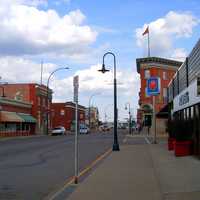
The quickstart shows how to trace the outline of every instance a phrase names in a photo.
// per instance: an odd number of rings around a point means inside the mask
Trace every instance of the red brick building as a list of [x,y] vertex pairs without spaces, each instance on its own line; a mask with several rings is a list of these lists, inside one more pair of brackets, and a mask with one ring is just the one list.
[[[75,125],[75,104],[72,102],[67,102],[65,103],[52,103],[52,108],[51,106],[52,114],[52,120],[51,118],[52,123],[52,127],[62,126],[65,127],[66,130],[72,130],[73,132]],[[84,123],[85,125],[85,114],[86,108],[83,106],[79,105],[78,108],[78,113],[79,123]]]
[[27,102],[11,99],[4,97],[0,97],[0,137],[19,136],[31,135],[35,134],[36,120],[31,114],[32,108],[32,104]]
[[47,112],[49,116],[49,128],[51,128],[50,115],[50,104],[52,100],[52,90],[49,89],[49,96],[48,94],[49,99],[47,101],[47,88],[45,85],[41,85],[33,83],[25,83],[17,84],[19,83],[15,84],[9,84],[3,85],[4,89],[4,94],[7,98],[14,99],[18,101],[23,101],[28,102],[32,104],[31,111],[31,115],[37,120],[36,129],[36,134],[45,134],[46,132],[46,126]]
[[[141,85],[139,95],[139,101],[138,103],[140,107],[139,108],[137,112],[137,122],[142,125],[144,126],[146,121],[150,120],[151,122],[152,116],[152,96],[148,96],[146,93],[147,81],[148,78],[153,77],[160,77],[161,88],[159,96],[158,94],[155,99],[156,103],[156,113],[158,113],[167,103],[167,89],[168,85],[175,73],[178,69],[181,66],[182,62],[162,58],[154,57],[148,57],[146,58],[140,58],[136,59],[137,69],[137,71],[140,75]],[[160,119],[156,119],[160,122],[156,124],[159,126],[157,127],[159,132],[165,132],[165,120]]]

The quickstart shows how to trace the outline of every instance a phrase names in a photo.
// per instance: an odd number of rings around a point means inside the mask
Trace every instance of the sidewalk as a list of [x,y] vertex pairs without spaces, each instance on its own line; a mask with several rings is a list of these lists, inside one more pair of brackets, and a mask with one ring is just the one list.
[[145,200],[200,200],[200,160],[193,157],[188,157],[176,158],[172,152],[167,151],[166,144],[161,144],[151,145],[145,144],[147,145],[123,145],[120,152],[114,152],[82,183],[81,183],[68,199],[72,200],[77,200],[81,199],[90,200]]

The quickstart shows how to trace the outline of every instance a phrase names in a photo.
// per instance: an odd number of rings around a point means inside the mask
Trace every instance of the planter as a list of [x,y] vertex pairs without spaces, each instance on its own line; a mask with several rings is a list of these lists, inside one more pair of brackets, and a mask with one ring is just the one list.
[[190,140],[186,141],[176,141],[174,147],[175,152],[175,156],[187,156],[192,154],[192,141]]
[[169,151],[174,150],[174,145],[176,140],[174,139],[176,138],[168,138],[168,149]]

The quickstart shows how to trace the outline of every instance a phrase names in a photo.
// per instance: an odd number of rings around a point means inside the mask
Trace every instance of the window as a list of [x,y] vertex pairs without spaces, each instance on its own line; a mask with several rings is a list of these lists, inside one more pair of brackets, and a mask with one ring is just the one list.
[[163,80],[167,80],[167,72],[165,71],[163,71]]
[[40,97],[38,97],[38,104],[40,107]]
[[163,96],[164,98],[167,97],[167,88],[163,88]]
[[150,70],[145,70],[144,73],[145,79],[151,78],[150,77]]
[[163,88],[163,97],[164,103],[167,103],[167,88]]
[[66,115],[65,114],[65,110],[61,109],[60,114],[62,116]]

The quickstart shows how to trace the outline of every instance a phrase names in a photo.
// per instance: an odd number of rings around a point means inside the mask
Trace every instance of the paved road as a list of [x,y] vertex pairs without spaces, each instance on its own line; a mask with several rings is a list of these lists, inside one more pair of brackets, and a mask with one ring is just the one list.
[[[24,199],[35,200],[42,199],[55,189],[60,187],[66,180],[68,178],[74,175],[74,135],[69,136],[56,136],[58,137],[47,136],[22,139],[15,139],[4,141],[0,141],[0,199],[9,199],[20,200]],[[84,169],[89,164],[112,146],[113,138],[112,134],[105,133],[97,134],[83,135],[79,136],[79,164],[80,170]],[[120,134],[119,139],[120,144],[124,140],[125,134]]]

